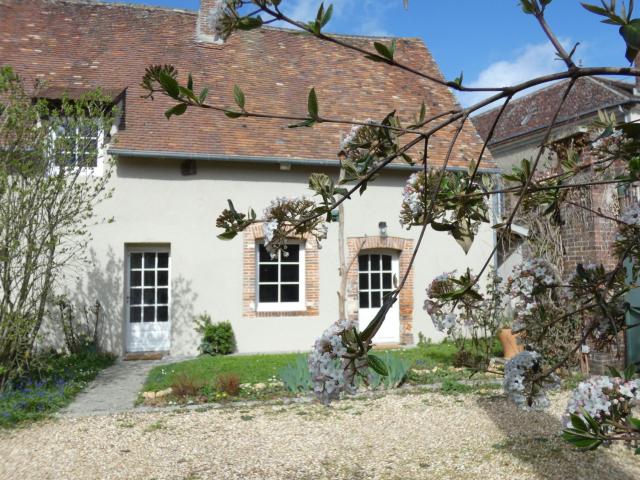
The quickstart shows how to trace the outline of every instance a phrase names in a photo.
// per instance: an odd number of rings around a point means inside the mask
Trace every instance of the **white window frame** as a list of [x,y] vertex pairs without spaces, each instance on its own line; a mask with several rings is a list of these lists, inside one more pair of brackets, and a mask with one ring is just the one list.
[[[305,242],[289,242],[288,245],[299,245],[299,258],[298,262],[299,270],[299,300],[296,302],[266,302],[260,303],[259,299],[260,277],[260,246],[264,245],[264,241],[257,241],[255,247],[255,303],[257,312],[278,312],[301,311],[306,310],[306,267]],[[281,262],[279,257],[276,263],[270,262],[265,264],[278,265],[278,274],[280,274],[280,265],[285,264],[293,264],[289,262]],[[282,284],[279,280],[278,283],[270,282],[267,283],[278,285],[278,292]],[[291,283],[295,282],[285,282],[284,284]]]
[[[96,153],[97,155],[95,167],[80,167],[80,172],[88,176],[102,176],[104,173],[104,165],[107,154],[107,146],[105,143],[105,135],[104,128],[100,128],[97,136]],[[52,142],[55,142],[58,133],[52,128],[50,134]],[[56,175],[59,171],[60,167],[54,165],[51,169],[51,174]]]

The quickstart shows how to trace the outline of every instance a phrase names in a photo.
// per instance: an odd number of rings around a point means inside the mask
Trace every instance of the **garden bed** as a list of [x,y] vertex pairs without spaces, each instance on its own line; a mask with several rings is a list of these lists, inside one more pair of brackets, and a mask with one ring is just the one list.
[[97,375],[103,369],[113,364],[114,356],[88,351],[80,354],[68,355],[59,355],[55,354],[39,357],[33,364],[39,366],[31,374],[13,382],[14,384],[0,393],[0,427],[13,427],[20,424],[45,418],[56,412],[70,403],[75,396],[87,386]]

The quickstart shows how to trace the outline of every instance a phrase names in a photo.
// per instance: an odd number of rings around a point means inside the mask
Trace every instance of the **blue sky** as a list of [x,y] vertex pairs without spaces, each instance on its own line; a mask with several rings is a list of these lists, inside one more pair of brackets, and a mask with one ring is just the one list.
[[[408,10],[403,9],[401,0],[325,0],[325,4],[333,3],[335,12],[332,20],[325,30],[333,32],[358,34],[421,37],[431,51],[447,79],[454,79],[462,69],[466,86],[502,86],[528,78],[562,69],[562,64],[554,58],[554,53],[534,17],[522,13],[517,0],[459,0],[455,1],[429,0],[410,0]],[[624,55],[624,46],[616,27],[600,23],[597,17],[583,9],[578,0],[553,0],[547,11],[548,21],[564,44],[571,48],[575,42],[580,42],[575,58],[584,65],[627,65]],[[283,5],[291,16],[304,20],[313,18],[321,0],[283,0]],[[127,0],[127,2],[196,10],[200,0]],[[468,94],[460,100],[466,104],[478,99],[476,94]]]

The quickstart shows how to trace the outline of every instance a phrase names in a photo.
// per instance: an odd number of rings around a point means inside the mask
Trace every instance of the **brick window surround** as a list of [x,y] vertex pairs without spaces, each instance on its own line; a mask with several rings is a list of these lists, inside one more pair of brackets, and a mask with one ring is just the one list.
[[[256,256],[256,243],[264,238],[262,224],[253,224],[243,231],[243,317],[253,318],[258,317],[286,317],[319,316],[319,254],[315,237],[304,237],[305,259],[304,265],[305,285],[305,299],[306,309],[299,311],[257,311],[257,300],[256,281],[257,277],[256,268],[257,261]],[[300,241],[299,237],[291,240]]]
[[[359,294],[358,273],[358,261],[355,257],[360,254],[364,254],[371,250],[387,250],[392,251],[399,255],[399,272],[400,278],[406,271],[413,252],[414,240],[396,237],[368,236],[366,237],[351,237],[347,239],[348,256],[347,263],[350,267],[347,278],[347,314],[350,320],[357,321],[358,317]],[[413,345],[413,269],[409,274],[405,285],[399,295],[400,331],[400,345]]]

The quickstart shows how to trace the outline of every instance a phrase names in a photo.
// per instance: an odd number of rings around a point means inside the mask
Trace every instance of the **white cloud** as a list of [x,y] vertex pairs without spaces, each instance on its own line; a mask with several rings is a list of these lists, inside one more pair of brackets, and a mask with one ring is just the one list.
[[[329,3],[333,4],[333,17],[326,29],[333,32],[348,33],[377,36],[386,36],[390,35],[384,27],[384,21],[387,17],[386,12],[393,6],[384,0],[361,0],[356,2],[352,0],[333,0],[329,2],[325,1],[325,7]],[[322,0],[292,0],[283,3],[283,9],[286,14],[293,19],[306,22],[315,19],[316,14]],[[283,27],[292,27],[288,24],[277,24]],[[341,28],[336,29],[336,25],[344,23]],[[348,28],[347,32],[344,28]]]
[[[554,48],[549,42],[537,44],[530,44],[517,50],[515,58],[494,62],[480,72],[477,78],[469,82],[466,81],[462,83],[468,87],[500,87],[509,86],[540,76],[561,71],[566,68],[563,62],[557,59]],[[486,92],[455,92],[459,100],[465,107],[471,105],[489,96]],[[562,40],[563,45],[570,48],[571,42],[567,40]]]

